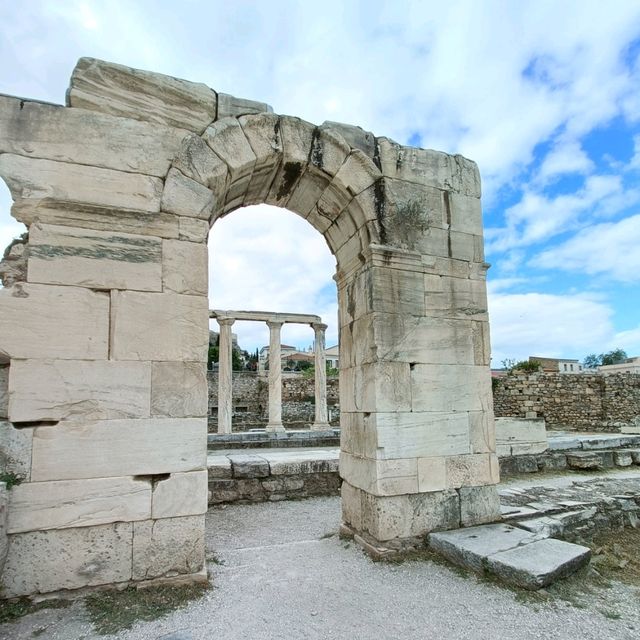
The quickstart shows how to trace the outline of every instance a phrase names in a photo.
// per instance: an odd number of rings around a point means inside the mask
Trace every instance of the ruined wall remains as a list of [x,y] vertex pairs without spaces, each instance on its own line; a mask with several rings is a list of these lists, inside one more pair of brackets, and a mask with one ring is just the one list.
[[[252,428],[264,428],[268,420],[268,382],[266,378],[260,378],[256,372],[241,371],[233,373],[232,401],[233,405],[233,431],[242,431]],[[306,428],[314,422],[315,412],[314,379],[300,376],[288,377],[284,374],[282,382],[282,414],[283,424],[288,428]],[[218,375],[216,371],[208,371],[209,399],[209,432],[217,432],[216,410],[218,405]],[[338,378],[327,378],[327,400],[330,416],[330,425],[339,427],[339,389]]]
[[612,431],[619,431],[620,426],[628,424],[640,414],[640,375],[627,373],[604,376],[596,374],[579,374],[575,375],[561,374],[514,372],[504,378],[498,379],[494,384],[494,408],[496,416],[524,417],[529,412],[535,412],[540,417],[545,418],[547,427],[586,430],[594,429]]

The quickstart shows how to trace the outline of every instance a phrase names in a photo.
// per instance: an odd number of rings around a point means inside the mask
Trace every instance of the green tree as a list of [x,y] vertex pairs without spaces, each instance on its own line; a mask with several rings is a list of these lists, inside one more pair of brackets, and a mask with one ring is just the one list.
[[583,361],[583,366],[588,369],[594,369],[598,367],[598,366],[602,364],[602,355],[599,356],[593,353],[586,356]]
[[606,353],[601,354],[602,365],[606,365],[619,364],[624,362],[628,357],[626,351],[620,348],[618,348]]

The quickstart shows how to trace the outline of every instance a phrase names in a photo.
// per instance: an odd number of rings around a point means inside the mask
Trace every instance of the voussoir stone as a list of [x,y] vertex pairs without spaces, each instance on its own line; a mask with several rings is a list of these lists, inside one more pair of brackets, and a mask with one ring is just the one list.
[[140,70],[91,58],[80,58],[73,72],[67,95],[67,102],[69,106],[94,110],[113,115],[191,130],[199,134],[217,117],[217,97],[214,91],[202,83],[196,83],[153,72]]

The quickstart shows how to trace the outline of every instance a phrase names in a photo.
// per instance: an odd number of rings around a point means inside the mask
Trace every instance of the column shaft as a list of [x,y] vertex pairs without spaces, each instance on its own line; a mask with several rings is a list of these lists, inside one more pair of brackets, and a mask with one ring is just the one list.
[[231,328],[234,322],[234,319],[218,319],[218,323],[220,327],[219,344],[219,351],[218,374],[219,381],[218,398],[218,433],[232,433],[232,333]]
[[267,321],[270,331],[269,354],[269,370],[268,374],[269,390],[269,421],[266,427],[266,431],[284,431],[281,414],[282,381],[281,360],[281,343],[280,336],[282,323]]
[[328,325],[319,323],[312,324],[315,334],[315,420],[311,430],[325,430],[330,428],[327,412],[326,366],[325,347],[325,331]]

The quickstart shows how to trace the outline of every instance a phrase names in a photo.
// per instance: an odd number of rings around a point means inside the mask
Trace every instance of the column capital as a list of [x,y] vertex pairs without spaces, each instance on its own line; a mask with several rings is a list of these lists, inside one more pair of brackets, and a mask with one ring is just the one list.
[[325,331],[328,327],[328,325],[323,323],[311,323],[312,328],[316,331]]
[[234,318],[216,318],[217,323],[221,326],[231,326],[234,324],[235,320]]
[[284,323],[282,321],[272,320],[267,320],[266,323],[270,329],[273,328],[281,328]]

